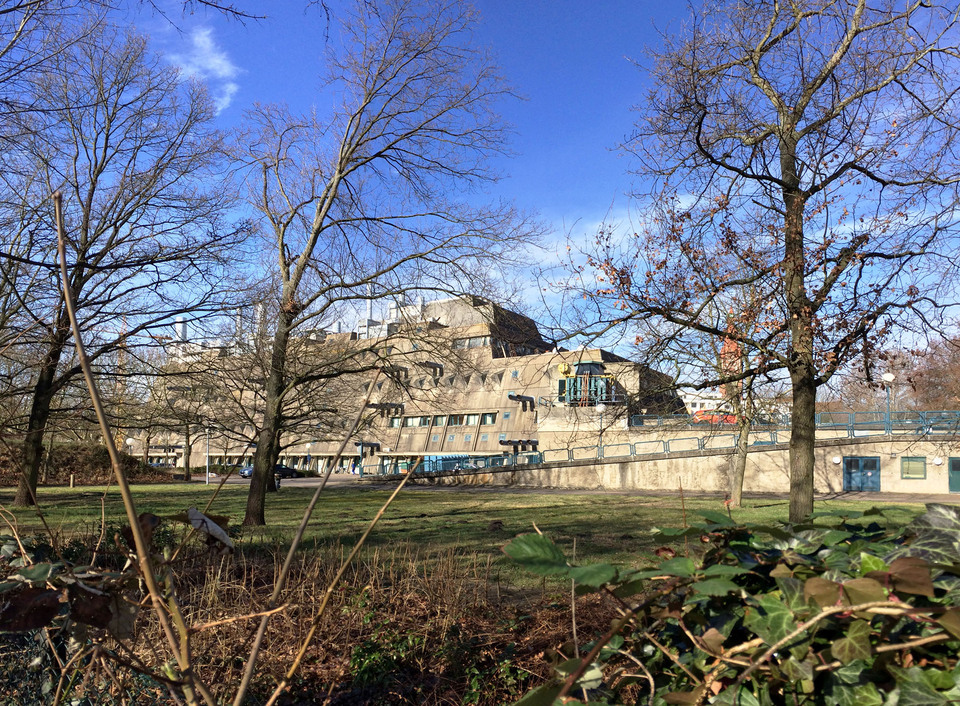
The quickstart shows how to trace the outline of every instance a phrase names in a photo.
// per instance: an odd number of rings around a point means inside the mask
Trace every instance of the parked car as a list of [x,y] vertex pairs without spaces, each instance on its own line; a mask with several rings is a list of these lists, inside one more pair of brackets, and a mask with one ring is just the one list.
[[693,414],[692,422],[696,424],[737,424],[737,415],[721,410],[699,410]]
[[278,463],[274,468],[274,473],[281,478],[298,478],[302,477],[302,473],[290,467]]
[[[282,464],[277,464],[274,468],[274,473],[281,478],[297,478],[302,477],[303,473]],[[253,465],[241,468],[238,472],[238,475],[242,478],[248,478],[252,477],[253,471]]]

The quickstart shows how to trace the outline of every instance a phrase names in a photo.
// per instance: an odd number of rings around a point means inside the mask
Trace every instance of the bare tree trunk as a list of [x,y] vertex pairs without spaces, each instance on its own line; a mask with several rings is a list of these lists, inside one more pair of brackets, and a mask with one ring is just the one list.
[[184,440],[184,457],[183,461],[184,475],[184,481],[192,481],[191,470],[192,444],[190,424],[185,425]]
[[730,475],[729,494],[729,505],[733,507],[741,506],[746,463],[749,446],[749,437],[752,429],[754,408],[753,393],[753,377],[748,377],[742,384],[743,394],[736,394],[734,408],[737,415],[738,431],[736,450]]
[[276,491],[276,487],[273,470],[279,456],[279,436],[282,425],[282,398],[288,346],[293,317],[287,310],[280,315],[273,342],[271,357],[271,367],[265,383],[265,410],[262,428],[259,433],[257,446],[254,457],[254,466],[243,525],[250,526],[265,526],[265,503],[266,493]]
[[812,360],[808,365],[795,369],[791,373],[793,392],[793,404],[791,414],[790,461],[790,497],[789,518],[790,522],[800,522],[808,518],[813,511],[814,499],[814,468],[816,389]]
[[24,442],[22,465],[14,506],[25,507],[34,505],[34,498],[44,453],[43,443],[54,394],[54,380],[65,340],[65,336],[57,336],[51,345],[34,386],[30,417]]
[[148,432],[144,437],[141,458],[143,465],[146,466],[149,464],[149,453],[150,443],[153,435]]
[[780,163],[783,182],[784,222],[784,250],[783,269],[787,311],[789,315],[790,347],[788,363],[792,386],[791,435],[789,448],[790,482],[789,521],[801,522],[813,512],[814,453],[816,398],[816,370],[814,358],[813,305],[806,290],[806,254],[803,225],[806,197],[800,190],[796,142],[792,140],[793,124],[781,125],[785,137],[780,141]]

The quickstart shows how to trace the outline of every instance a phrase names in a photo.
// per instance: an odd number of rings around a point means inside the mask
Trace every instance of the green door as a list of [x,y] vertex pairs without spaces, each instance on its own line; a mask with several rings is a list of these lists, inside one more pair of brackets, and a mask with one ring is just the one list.
[[960,493],[960,458],[949,458],[949,475],[948,484],[949,492],[954,493]]

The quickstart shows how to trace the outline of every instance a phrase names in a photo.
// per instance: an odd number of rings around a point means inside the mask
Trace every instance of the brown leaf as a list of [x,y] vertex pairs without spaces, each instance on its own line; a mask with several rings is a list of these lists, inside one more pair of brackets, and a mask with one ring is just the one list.
[[960,608],[951,608],[938,618],[936,622],[940,624],[943,628],[956,638],[960,638]]
[[709,628],[700,638],[713,653],[718,653],[722,652],[725,637],[715,628]]
[[[151,546],[154,532],[159,525],[161,521],[159,517],[149,512],[143,512],[138,517],[138,523],[147,545]],[[136,550],[133,534],[131,527],[128,525],[121,528],[120,533],[130,549]]]
[[895,591],[904,593],[934,597],[934,589],[931,576],[929,563],[924,559],[917,557],[902,557],[893,561],[890,565],[890,571],[893,587]]
[[806,601],[814,600],[816,604],[822,608],[845,604],[844,597],[840,584],[820,577],[810,577],[804,584],[804,596]]
[[78,584],[71,584],[68,589],[68,595],[70,606],[70,617],[79,622],[99,628],[106,628],[113,616],[111,608],[112,600],[111,595],[100,593],[95,593]]
[[34,630],[47,626],[56,616],[59,611],[60,603],[60,591],[42,588],[26,587],[15,592],[3,594],[4,599],[0,608],[0,631],[19,632]]
[[874,579],[864,577],[843,582],[843,589],[844,593],[849,600],[850,604],[859,604],[877,601],[883,601],[887,600],[887,593],[882,584]]

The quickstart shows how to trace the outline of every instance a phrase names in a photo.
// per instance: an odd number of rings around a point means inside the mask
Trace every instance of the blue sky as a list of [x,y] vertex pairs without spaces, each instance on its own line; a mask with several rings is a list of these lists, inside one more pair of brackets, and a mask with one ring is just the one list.
[[[497,165],[504,178],[493,192],[539,214],[557,239],[569,234],[576,239],[595,231],[597,223],[606,217],[623,218],[632,181],[629,158],[619,156],[616,145],[630,131],[634,118],[631,107],[645,98],[645,76],[629,59],[642,59],[645,45],[658,43],[656,29],[678,22],[684,7],[664,2],[609,0],[587,3],[580,0],[479,0],[474,4],[482,17],[476,33],[477,41],[493,50],[508,81],[525,100],[504,102],[499,109],[516,131],[511,147],[517,155]],[[333,30],[322,10],[302,0],[236,0],[239,6],[268,16],[266,20],[241,23],[204,10],[182,17],[180,0],[171,0],[170,17],[176,19],[177,27],[153,13],[144,13],[136,19],[141,29],[151,35],[155,47],[185,69],[206,79],[218,104],[224,126],[234,125],[253,102],[286,102],[295,108],[307,108],[324,100],[318,84],[326,32]],[[337,0],[329,3],[335,23]]]

